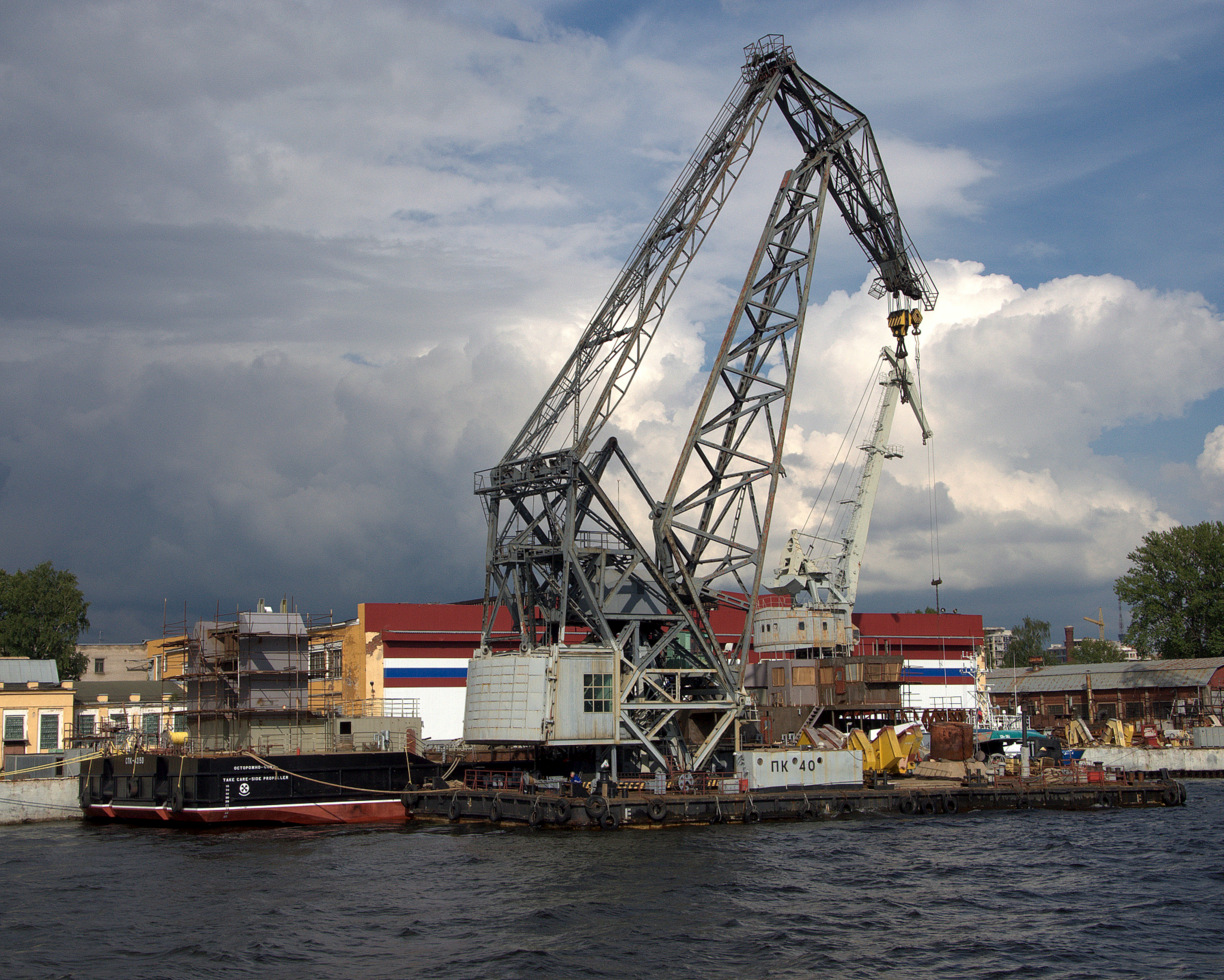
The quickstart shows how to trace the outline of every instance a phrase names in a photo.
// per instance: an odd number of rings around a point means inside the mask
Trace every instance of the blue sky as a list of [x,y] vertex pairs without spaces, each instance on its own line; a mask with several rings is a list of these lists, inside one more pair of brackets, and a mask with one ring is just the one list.
[[[1116,624],[1112,583],[1147,530],[1224,517],[1224,356],[1221,352],[1224,3],[470,2],[344,4],[340,2],[183,5],[143,2],[6,4],[0,15],[0,567],[11,570],[48,560],[77,572],[91,605],[92,639],[132,641],[161,635],[164,605],[201,616],[288,595],[304,610],[353,617],[358,602],[467,599],[483,589],[484,528],[471,474],[494,463],[526,417],[737,78],[744,45],[767,33],[784,33],[800,65],[870,117],[904,219],[942,294],[920,348],[933,457],[924,456],[911,420],[899,417],[894,437],[911,451],[885,474],[862,575],[860,609],[891,612],[932,603],[928,468],[933,464],[940,510],[942,602],[1007,627],[1028,615],[1078,627],[1101,606]],[[795,162],[795,145],[774,118],[742,183],[688,277],[616,426],[644,473],[661,483],[689,418],[711,338],[720,335],[780,172]],[[835,220],[823,232],[777,527],[801,522],[886,334],[861,254]]]

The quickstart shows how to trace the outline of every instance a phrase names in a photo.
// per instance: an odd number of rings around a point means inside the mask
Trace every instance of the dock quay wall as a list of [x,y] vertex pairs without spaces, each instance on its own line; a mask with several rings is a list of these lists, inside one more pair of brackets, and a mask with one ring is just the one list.
[[75,776],[36,778],[0,779],[0,825],[73,819],[80,820],[82,815],[78,798],[79,779]]
[[1109,768],[1116,768],[1135,773],[1164,773],[1176,777],[1195,777],[1224,776],[1224,747],[1153,747],[1089,746],[1084,749],[1081,762],[1087,764],[1099,763]]

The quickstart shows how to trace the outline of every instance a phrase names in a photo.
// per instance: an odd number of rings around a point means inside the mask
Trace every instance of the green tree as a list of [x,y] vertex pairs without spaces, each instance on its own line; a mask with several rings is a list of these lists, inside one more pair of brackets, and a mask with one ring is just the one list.
[[74,574],[65,570],[56,570],[49,561],[29,570],[10,573],[0,570],[0,653],[6,656],[21,656],[36,659],[55,659],[61,679],[78,679],[86,668],[87,658],[76,651],[77,636],[89,629],[88,608]]
[[1224,522],[1215,521],[1149,532],[1138,549],[1127,555],[1132,567],[1115,581],[1115,593],[1132,608],[1132,620],[1126,636],[1129,642],[1140,650],[1168,658],[1218,657],[1224,654]]
[[1052,662],[1046,652],[1049,641],[1050,627],[1049,622],[1033,619],[1026,616],[1022,624],[1011,627],[1011,635],[1003,661],[1004,667],[1028,667],[1031,658],[1036,657],[1041,659],[1043,663]]
[[1119,646],[1114,642],[1097,638],[1086,638],[1075,642],[1072,655],[1069,662],[1082,664],[1091,663],[1120,662],[1123,658],[1123,654]]

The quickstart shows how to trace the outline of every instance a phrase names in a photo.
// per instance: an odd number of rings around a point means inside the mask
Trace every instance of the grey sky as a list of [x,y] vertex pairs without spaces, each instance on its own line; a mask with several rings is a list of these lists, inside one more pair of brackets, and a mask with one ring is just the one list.
[[[306,611],[355,616],[357,602],[460,599],[481,593],[484,527],[471,474],[494,463],[561,361],[738,75],[744,43],[783,32],[802,66],[870,116],[904,217],[942,292],[920,347],[940,504],[943,603],[1008,626],[1027,614],[1069,624],[1113,604],[1111,584],[1147,529],[1224,517],[1224,395],[1220,346],[1224,7],[1216,3],[570,3],[37,3],[0,8],[0,567],[12,570],[50,560],[79,574],[98,639],[137,640],[161,634],[164,603],[193,617],[288,594]],[[662,480],[690,411],[711,338],[720,334],[780,172],[795,161],[791,138],[775,123],[681,292],[618,426],[645,471]],[[788,440],[790,478],[775,527],[801,521],[885,333],[881,309],[863,293],[869,270],[839,224],[825,224],[803,371]],[[911,451],[886,474],[863,573],[860,609],[888,612],[932,603],[927,467],[912,421],[899,416],[895,438]]]

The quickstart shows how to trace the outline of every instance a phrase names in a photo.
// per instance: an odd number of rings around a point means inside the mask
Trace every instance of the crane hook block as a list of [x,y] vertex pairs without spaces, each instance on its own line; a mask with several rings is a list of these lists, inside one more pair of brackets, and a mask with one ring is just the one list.
[[888,314],[888,326],[893,336],[899,340],[907,335],[911,326],[917,328],[921,322],[922,318],[921,312],[917,309],[899,309]]

